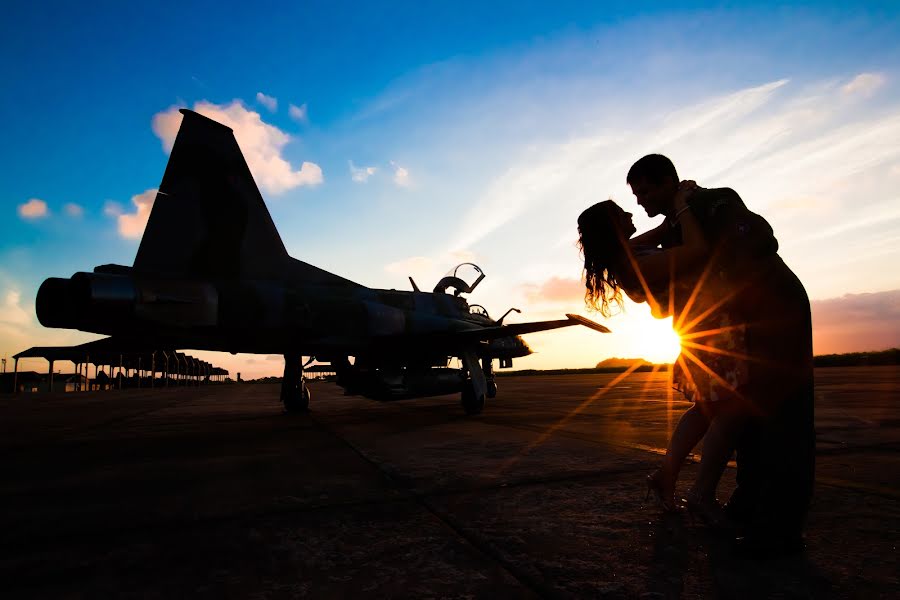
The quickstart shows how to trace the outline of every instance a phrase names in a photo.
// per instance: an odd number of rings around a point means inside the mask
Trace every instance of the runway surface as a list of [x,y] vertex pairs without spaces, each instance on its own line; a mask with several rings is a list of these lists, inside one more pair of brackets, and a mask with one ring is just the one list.
[[[293,598],[298,597],[496,597],[666,598],[671,597],[899,597],[897,546],[900,531],[900,367],[818,369],[817,380],[818,479],[805,556],[759,562],[734,558],[723,540],[681,516],[666,516],[644,501],[644,477],[655,467],[670,430],[688,404],[668,395],[663,374],[510,377],[499,379],[500,392],[479,417],[465,417],[455,396],[384,403],[344,395],[334,384],[312,382],[312,412],[298,416],[282,415],[277,386],[249,384],[45,395],[0,396],[0,577],[4,598],[175,597]],[[729,468],[719,494],[725,498],[733,486],[734,470]],[[689,464],[681,478],[685,490],[696,469]]]

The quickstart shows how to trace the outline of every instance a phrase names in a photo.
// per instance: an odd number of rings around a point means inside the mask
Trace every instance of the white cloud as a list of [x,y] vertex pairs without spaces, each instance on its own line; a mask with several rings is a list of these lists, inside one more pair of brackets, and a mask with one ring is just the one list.
[[[471,252],[462,250],[458,251],[445,252],[433,257],[425,256],[413,256],[390,263],[384,267],[385,272],[395,276],[398,284],[411,276],[423,290],[429,290],[446,274],[453,268],[462,263],[478,263],[479,257]],[[459,273],[470,283],[478,276],[468,267]]]
[[305,103],[298,107],[298,106],[292,104],[289,105],[289,116],[296,121],[300,123],[308,123],[308,115],[307,104]]
[[528,302],[532,304],[563,304],[569,306],[578,306],[585,296],[585,287],[582,281],[578,279],[554,276],[538,284],[523,284],[522,289]]
[[46,202],[37,198],[33,198],[18,206],[18,214],[25,219],[39,219],[48,216],[49,212]]
[[9,290],[6,295],[0,311],[0,322],[12,325],[25,325],[31,322],[31,316],[21,305],[21,293],[17,290]]
[[401,187],[408,187],[411,185],[411,181],[409,171],[392,160],[391,164],[394,168],[394,175],[393,180],[395,184]]
[[468,250],[455,250],[445,254],[443,259],[454,265],[466,262],[473,263],[477,263],[480,259],[476,253]]
[[[23,299],[34,298],[36,290],[27,291],[23,295],[18,285],[10,283],[0,295],[0,356],[10,356],[32,346],[62,346],[73,345],[100,338],[98,336],[74,330],[66,330],[42,327],[36,320],[33,303],[29,303]],[[24,370],[35,370],[46,372],[48,363],[42,358],[26,358],[19,361],[18,368],[20,372]],[[12,370],[12,364],[8,364],[7,368]]]
[[104,205],[103,212],[105,216],[112,217],[117,217],[124,213],[124,207],[119,203],[111,200],[107,200]]
[[256,101],[261,104],[271,112],[275,112],[277,109],[278,102],[276,98],[268,96],[261,92],[256,93]]
[[422,256],[414,256],[391,263],[386,266],[385,270],[389,273],[407,276],[433,276],[436,266],[435,261],[430,258]]
[[[273,194],[279,194],[296,187],[317,185],[323,182],[322,170],[317,164],[304,161],[299,170],[294,170],[291,165],[282,155],[284,148],[293,138],[274,126],[263,122],[259,114],[244,107],[240,101],[236,100],[226,105],[216,105],[205,101],[196,103],[193,110],[231,128],[257,184],[261,190]],[[162,141],[166,152],[170,151],[183,118],[176,107],[156,114],[153,118],[153,130]]]
[[80,205],[73,203],[68,203],[64,205],[64,210],[67,215],[74,218],[79,218],[83,216],[84,210]]
[[140,239],[143,233],[150,215],[157,193],[157,189],[149,189],[142,193],[132,197],[131,201],[135,207],[135,212],[131,213],[118,212],[114,212],[115,207],[122,209],[113,203],[107,203],[107,209],[105,209],[105,213],[110,216],[115,216],[117,220],[118,231],[121,236],[128,239]]
[[367,182],[368,178],[376,173],[377,169],[373,166],[361,167],[356,167],[352,161],[349,161],[349,165],[351,177],[354,182],[363,183]]
[[868,97],[875,93],[886,81],[886,77],[880,73],[861,73],[855,77],[841,88],[843,93],[849,95],[858,95],[864,97]]

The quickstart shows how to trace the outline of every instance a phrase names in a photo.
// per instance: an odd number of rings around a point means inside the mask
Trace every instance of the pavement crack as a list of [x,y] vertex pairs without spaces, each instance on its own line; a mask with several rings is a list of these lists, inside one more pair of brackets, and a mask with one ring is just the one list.
[[483,555],[494,561],[510,576],[531,592],[542,598],[559,598],[563,596],[536,577],[522,569],[510,561],[491,544],[471,530],[466,528],[451,515],[440,510],[429,501],[427,496],[419,493],[400,482],[392,473],[373,460],[355,445],[332,429],[322,421],[310,415],[310,419],[320,426],[322,430],[339,440],[384,477],[392,486],[421,507]]

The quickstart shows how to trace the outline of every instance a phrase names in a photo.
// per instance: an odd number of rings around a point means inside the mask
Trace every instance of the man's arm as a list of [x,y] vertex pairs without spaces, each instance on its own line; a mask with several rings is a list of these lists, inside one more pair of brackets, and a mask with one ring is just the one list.
[[[704,265],[709,258],[710,248],[694,209],[688,206],[688,199],[697,187],[683,184],[677,195],[675,205],[682,236],[682,244],[669,248],[662,252],[638,257],[634,260],[649,289],[657,289],[661,286],[668,285],[670,281],[688,273],[694,272]],[[662,224],[668,228],[668,220]]]

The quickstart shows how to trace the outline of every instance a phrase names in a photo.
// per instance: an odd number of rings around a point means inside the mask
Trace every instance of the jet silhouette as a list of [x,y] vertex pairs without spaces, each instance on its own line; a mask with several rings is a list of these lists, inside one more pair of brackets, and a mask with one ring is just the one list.
[[[403,291],[368,288],[289,256],[230,128],[187,109],[182,109],[183,119],[133,265],[104,264],[66,279],[50,277],[41,284],[36,301],[36,313],[42,325],[104,334],[126,347],[175,348],[284,355],[285,363],[281,399],[287,412],[307,410],[311,396],[303,375],[303,356],[331,363],[345,392],[378,399],[405,398],[460,393],[464,411],[476,415],[497,392],[492,361],[511,367],[512,359],[532,353],[519,335],[578,324],[606,333],[608,328],[574,314],[564,319],[507,325],[491,318],[483,307],[469,304],[460,295],[470,293],[485,275],[477,266],[465,263],[480,276],[471,285],[459,276],[459,266],[427,293],[417,289]],[[450,368],[453,357],[461,359],[462,368]]]

